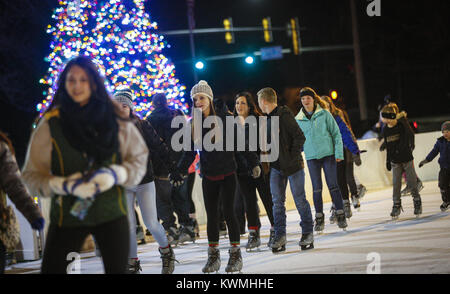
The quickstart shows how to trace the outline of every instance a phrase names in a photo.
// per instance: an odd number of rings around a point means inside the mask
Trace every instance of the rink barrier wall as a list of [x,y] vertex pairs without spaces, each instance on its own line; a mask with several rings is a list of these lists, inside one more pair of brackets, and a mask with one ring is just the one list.
[[[361,154],[362,165],[358,167],[355,164],[355,175],[358,181],[362,183],[367,188],[368,192],[375,190],[384,189],[392,185],[392,174],[386,170],[386,151],[380,152],[379,150],[381,142],[376,139],[368,139],[364,140],[358,140],[359,149],[368,151]],[[437,139],[442,136],[442,132],[431,132],[427,133],[415,134],[415,149],[413,153],[416,171],[419,177],[423,181],[436,181],[438,178],[439,167],[438,158],[427,164],[421,168],[418,168],[418,163],[425,158],[427,154],[431,151]],[[200,225],[206,224],[206,212],[204,208],[201,181],[202,180],[197,173],[192,195],[194,203],[196,207],[196,217]],[[305,163],[305,192],[312,209],[314,209],[312,197],[312,186],[306,162]],[[46,229],[49,222],[49,217],[50,199],[41,199],[42,210],[46,220]],[[288,184],[286,194],[286,206],[287,210],[296,209],[294,203],[289,185]],[[323,172],[322,171],[323,191],[323,196],[324,202],[330,202],[331,200]],[[264,207],[258,196],[258,202],[262,216],[266,214]]]

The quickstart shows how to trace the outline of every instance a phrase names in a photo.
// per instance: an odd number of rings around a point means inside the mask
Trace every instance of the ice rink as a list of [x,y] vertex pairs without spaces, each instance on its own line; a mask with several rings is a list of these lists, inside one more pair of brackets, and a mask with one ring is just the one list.
[[[287,213],[288,244],[285,252],[273,254],[266,245],[269,234],[269,223],[267,217],[261,217],[262,227],[261,232],[262,244],[258,251],[246,252],[247,234],[240,237],[244,265],[242,273],[247,274],[298,274],[302,273],[317,274],[353,273],[358,274],[372,273],[391,274],[419,274],[450,273],[450,211],[440,212],[441,198],[437,182],[426,182],[422,191],[423,214],[417,220],[413,213],[413,204],[411,196],[402,197],[403,212],[397,221],[391,221],[390,212],[392,207],[391,188],[375,191],[369,191],[362,200],[360,211],[353,210],[353,216],[349,221],[346,233],[335,225],[328,222],[330,203],[323,205],[326,219],[324,234],[320,235],[315,234],[314,250],[301,251],[298,245],[300,237],[299,216],[296,210],[292,210]],[[175,268],[175,274],[200,274],[207,258],[207,245],[206,232],[204,226],[196,243],[187,243],[174,249],[178,263]],[[156,242],[138,246],[143,274],[158,274],[161,270],[161,263]],[[104,272],[101,259],[92,252],[81,254],[81,274],[99,274]],[[5,273],[39,273],[40,261],[16,264],[7,268]],[[220,238],[220,245],[222,266],[219,273],[223,273],[228,260],[228,239]]]

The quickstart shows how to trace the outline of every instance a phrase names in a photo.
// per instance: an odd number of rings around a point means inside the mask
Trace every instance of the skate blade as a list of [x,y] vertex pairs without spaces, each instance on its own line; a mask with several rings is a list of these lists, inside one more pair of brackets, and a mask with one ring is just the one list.
[[310,245],[302,245],[300,246],[302,251],[307,250],[314,249],[314,245],[312,244],[308,244]]
[[285,246],[281,246],[283,247],[276,248],[272,248],[272,252],[274,253],[278,253],[282,252],[286,250]]

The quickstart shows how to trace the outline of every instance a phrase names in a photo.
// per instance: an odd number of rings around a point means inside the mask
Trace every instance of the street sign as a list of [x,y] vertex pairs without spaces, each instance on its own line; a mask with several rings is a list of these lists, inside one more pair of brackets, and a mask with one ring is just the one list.
[[265,47],[261,48],[261,59],[264,60],[268,60],[281,59],[283,58],[282,47],[280,46],[274,46],[270,47]]

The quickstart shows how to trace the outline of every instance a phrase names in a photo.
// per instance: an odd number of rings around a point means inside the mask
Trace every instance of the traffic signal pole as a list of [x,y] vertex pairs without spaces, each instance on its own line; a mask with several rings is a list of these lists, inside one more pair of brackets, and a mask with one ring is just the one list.
[[[188,22],[189,28],[188,33],[189,31],[190,42],[191,58],[192,64],[194,64],[196,57],[195,52],[194,37],[194,33],[193,33],[195,26],[194,14],[194,10],[195,0],[186,0],[188,9]],[[196,83],[198,82],[198,78],[197,73],[195,69],[193,69],[194,82]]]
[[363,74],[363,68],[360,49],[360,44],[359,37],[357,16],[356,11],[355,0],[350,0],[351,11],[352,23],[353,45],[354,49],[355,71],[356,75],[356,80],[358,95],[359,106],[360,114],[360,119],[365,122],[368,118],[368,114],[366,102],[365,87],[364,79]]

